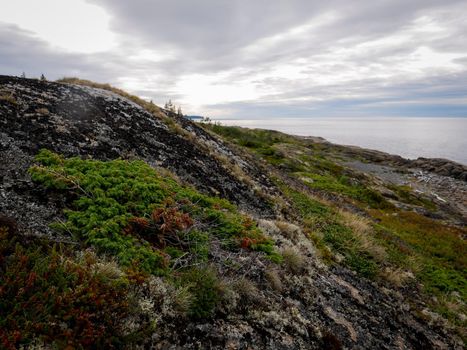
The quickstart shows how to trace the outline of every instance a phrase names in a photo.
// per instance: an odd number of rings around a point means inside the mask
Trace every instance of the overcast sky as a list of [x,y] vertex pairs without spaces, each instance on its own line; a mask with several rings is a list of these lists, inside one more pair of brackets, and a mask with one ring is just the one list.
[[43,73],[50,79],[73,76],[109,83],[160,104],[170,99],[181,105],[185,113],[206,115],[216,118],[250,118],[340,116],[467,116],[467,0],[330,0],[322,1],[300,0],[0,0],[0,74],[20,75],[24,71],[29,78]]

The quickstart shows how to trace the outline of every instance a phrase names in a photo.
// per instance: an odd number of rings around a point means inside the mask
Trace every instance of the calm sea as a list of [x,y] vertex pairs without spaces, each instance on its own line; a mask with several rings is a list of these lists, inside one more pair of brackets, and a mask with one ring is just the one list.
[[353,145],[399,155],[406,158],[414,159],[419,157],[444,158],[456,161],[467,165],[467,118],[417,118],[411,117],[404,118],[400,117],[382,118],[342,118],[296,118],[261,120],[218,120],[224,125],[237,125],[252,128],[274,129],[290,134],[305,136],[320,136],[334,143],[346,145]]

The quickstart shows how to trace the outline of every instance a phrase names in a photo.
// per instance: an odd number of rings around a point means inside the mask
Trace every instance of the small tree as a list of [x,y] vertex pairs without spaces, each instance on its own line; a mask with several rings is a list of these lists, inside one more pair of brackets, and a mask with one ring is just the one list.
[[202,123],[211,124],[212,122],[211,118],[209,117],[203,117],[201,121]]
[[170,99],[169,99],[168,103],[167,101],[164,107],[167,110],[173,113],[175,113],[176,109],[175,110],[175,106]]
[[179,116],[183,116],[182,110],[180,105],[177,110],[177,115]]
[[26,78],[26,75],[24,71],[23,71],[21,75],[21,78]]

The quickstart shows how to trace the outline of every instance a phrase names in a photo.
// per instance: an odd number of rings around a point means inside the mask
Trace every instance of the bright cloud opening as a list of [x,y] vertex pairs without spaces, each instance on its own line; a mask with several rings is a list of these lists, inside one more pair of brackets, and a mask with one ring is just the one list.
[[88,53],[107,51],[116,45],[116,37],[109,29],[110,16],[101,7],[88,3],[83,0],[15,0],[2,2],[0,14],[0,22],[18,25],[21,29],[28,30],[44,41],[55,47],[73,52]]

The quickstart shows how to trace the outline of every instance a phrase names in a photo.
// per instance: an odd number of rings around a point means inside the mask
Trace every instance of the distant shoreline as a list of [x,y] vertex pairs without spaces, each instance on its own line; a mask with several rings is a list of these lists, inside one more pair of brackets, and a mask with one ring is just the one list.
[[259,120],[261,119],[237,120],[232,119],[214,120],[224,125],[239,126],[280,131],[292,135],[313,138],[321,138],[330,143],[373,150],[400,156],[411,161],[422,158],[445,159],[463,165],[467,165],[467,155],[465,151],[467,147],[467,117],[450,118],[437,118],[433,117],[423,118],[418,117],[370,118],[337,117],[323,118],[300,118]]

